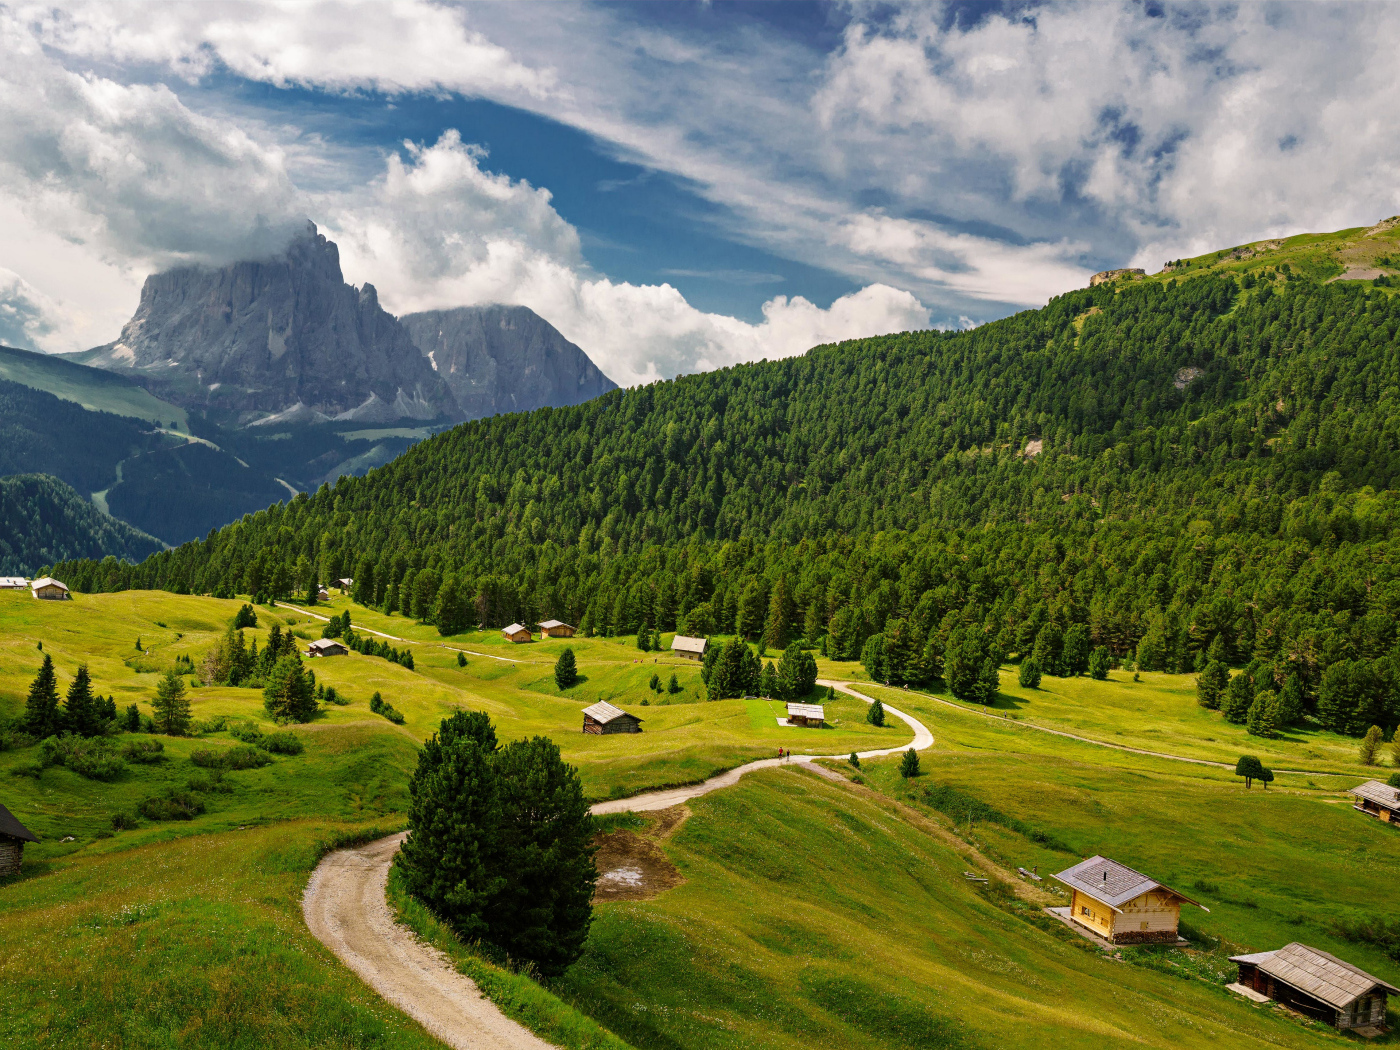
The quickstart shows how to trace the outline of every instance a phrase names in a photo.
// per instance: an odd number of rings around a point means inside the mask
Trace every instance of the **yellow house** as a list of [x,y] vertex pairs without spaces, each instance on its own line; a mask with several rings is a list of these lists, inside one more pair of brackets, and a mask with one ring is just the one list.
[[1070,920],[1113,944],[1177,943],[1180,910],[1183,903],[1207,909],[1190,898],[1111,859],[1094,856],[1052,877],[1071,889]]

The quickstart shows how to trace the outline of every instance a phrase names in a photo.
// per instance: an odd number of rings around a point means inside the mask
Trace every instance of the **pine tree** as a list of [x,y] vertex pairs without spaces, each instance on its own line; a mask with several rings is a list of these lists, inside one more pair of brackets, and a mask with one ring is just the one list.
[[877,698],[867,707],[867,715],[866,719],[869,724],[879,727],[884,727],[886,719],[884,708],[882,702]]
[[1222,696],[1229,683],[1230,675],[1227,667],[1219,661],[1211,660],[1197,679],[1197,699],[1200,706],[1208,710],[1218,710],[1221,705]]
[[1088,627],[1081,623],[1072,624],[1064,636],[1062,659],[1063,673],[1068,676],[1078,676],[1088,669],[1090,653],[1090,640]]
[[578,681],[578,676],[575,657],[572,648],[565,648],[557,659],[554,670],[554,676],[557,688],[564,690],[573,687]]
[[773,664],[770,660],[764,667],[761,673],[760,682],[758,691],[759,695],[769,698],[783,699],[778,675]]
[[989,706],[994,704],[999,694],[999,686],[1000,682],[998,665],[995,657],[987,656],[982,661],[973,698],[978,702]]
[[636,644],[637,648],[644,652],[650,651],[650,632],[644,629],[638,632],[636,638]]
[[1062,658],[1064,643],[1063,635],[1059,627],[1053,623],[1047,623],[1037,634],[1032,655],[1037,665],[1043,673],[1056,674],[1062,673]]
[[97,736],[103,729],[99,716],[95,699],[91,690],[91,680],[86,664],[82,664],[78,669],[65,697],[65,724],[70,731],[85,737]]
[[1104,646],[1099,646],[1094,649],[1090,655],[1088,665],[1088,669],[1092,679],[1101,681],[1107,679],[1111,668],[1112,658],[1108,649]]
[[297,653],[280,657],[270,672],[264,690],[264,705],[269,714],[278,722],[307,722],[316,714],[315,688],[303,667],[301,658]]
[[649,687],[652,692],[661,692],[662,688],[659,673],[653,672],[649,681]]
[[764,641],[775,650],[785,650],[790,640],[790,624],[793,617],[793,604],[784,578],[780,576],[774,586],[770,597],[764,632]]
[[908,779],[918,776],[920,772],[919,756],[914,749],[910,748],[904,752],[899,771],[903,778]]
[[1236,724],[1245,724],[1254,698],[1253,684],[1249,675],[1242,672],[1232,677],[1221,701],[1221,710],[1226,721]]
[[182,736],[187,733],[190,719],[190,705],[183,678],[174,670],[167,670],[158,684],[152,706],[156,725],[161,732],[173,736]]
[[1239,758],[1234,774],[1245,778],[1247,790],[1251,786],[1253,779],[1261,779],[1264,775],[1264,768],[1258,757],[1245,755]]
[[1022,659],[1018,671],[1018,683],[1023,688],[1034,689],[1039,687],[1041,680],[1041,671],[1033,656],[1028,656]]
[[1302,682],[1298,674],[1290,674],[1286,679],[1282,690],[1278,696],[1276,718],[1276,726],[1281,728],[1293,725],[1302,718],[1304,697]]
[[1366,733],[1359,747],[1359,759],[1362,764],[1368,766],[1375,765],[1378,752],[1382,743],[1383,732],[1379,726],[1372,725]]
[[1275,731],[1276,705],[1277,701],[1276,694],[1270,690],[1264,690],[1256,695],[1248,711],[1246,725],[1248,734],[1270,739],[1277,735]]
[[458,667],[463,667],[467,666],[467,661],[465,653],[459,651],[456,658]]
[[51,656],[45,653],[40,669],[30,688],[26,702],[25,727],[28,733],[39,738],[53,736],[60,732],[63,726],[63,717],[59,704],[55,672]]
[[676,694],[681,692],[682,688],[675,673],[671,673],[667,687],[668,694]]

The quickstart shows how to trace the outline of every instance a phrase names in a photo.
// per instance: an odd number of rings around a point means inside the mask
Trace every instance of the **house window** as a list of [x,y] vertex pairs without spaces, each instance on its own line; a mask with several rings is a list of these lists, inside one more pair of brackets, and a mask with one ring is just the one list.
[[1086,916],[1091,916],[1091,910],[1086,906],[1081,906],[1081,913]]
[[1143,921],[1140,925],[1141,931],[1147,931],[1149,928],[1149,922]]

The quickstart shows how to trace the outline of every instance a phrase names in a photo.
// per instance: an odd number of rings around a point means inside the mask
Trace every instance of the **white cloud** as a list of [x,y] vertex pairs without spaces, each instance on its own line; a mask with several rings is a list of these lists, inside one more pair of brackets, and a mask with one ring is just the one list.
[[340,245],[343,266],[349,280],[373,282],[386,306],[398,313],[498,302],[529,306],[585,349],[610,378],[627,385],[764,357],[775,358],[800,353],[821,342],[928,326],[928,311],[913,295],[884,285],[871,286],[822,309],[800,297],[777,297],[763,306],[764,321],[757,325],[695,309],[670,284],[642,286],[616,282],[591,273],[582,259],[577,232],[554,211],[547,191],[481,169],[482,153],[451,131],[430,147],[406,145],[407,157],[390,156],[384,175],[362,191],[326,198],[325,232]]
[[39,342],[52,331],[54,317],[57,312],[57,305],[41,292],[29,285],[17,273],[0,267],[0,345],[32,350],[38,349]]

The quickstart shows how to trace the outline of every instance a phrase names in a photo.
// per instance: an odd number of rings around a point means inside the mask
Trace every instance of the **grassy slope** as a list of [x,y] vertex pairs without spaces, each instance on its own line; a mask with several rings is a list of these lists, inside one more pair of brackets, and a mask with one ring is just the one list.
[[92,411],[104,411],[119,415],[153,421],[164,427],[177,420],[182,431],[189,431],[186,410],[159,399],[132,381],[112,373],[48,355],[0,346],[0,378],[51,393],[60,398],[75,402]]
[[892,815],[887,804],[792,769],[766,771],[692,803],[695,813],[666,847],[688,882],[654,901],[602,906],[586,956],[554,989],[640,1048],[814,1047],[1208,1047],[1313,1046],[1330,1039],[1246,1006],[1208,983],[1174,979],[1099,957],[1067,939],[1049,936],[984,899],[960,874],[969,865],[958,851]]

